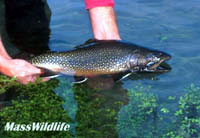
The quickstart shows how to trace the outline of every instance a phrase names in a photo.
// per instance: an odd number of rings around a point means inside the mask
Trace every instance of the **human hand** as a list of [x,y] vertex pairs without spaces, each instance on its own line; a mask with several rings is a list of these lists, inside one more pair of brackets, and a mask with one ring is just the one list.
[[[36,68],[36,67],[29,63],[24,60],[18,59],[11,59],[4,61],[2,65],[0,67],[0,71],[4,74],[8,76],[13,77],[15,76],[19,82],[23,84],[27,84],[29,82],[34,82],[38,76],[42,73],[40,69]],[[49,79],[44,78],[41,80],[46,81]]]

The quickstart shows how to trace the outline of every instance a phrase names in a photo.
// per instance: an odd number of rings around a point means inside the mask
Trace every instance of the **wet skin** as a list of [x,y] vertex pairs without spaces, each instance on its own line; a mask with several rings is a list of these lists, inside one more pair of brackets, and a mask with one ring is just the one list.
[[156,50],[150,49],[140,46],[134,44],[121,41],[111,40],[93,40],[86,43],[77,47],[73,50],[64,52],[51,52],[37,56],[32,58],[30,62],[34,65],[38,67],[47,69],[52,71],[61,73],[69,75],[82,76],[93,76],[111,74],[115,74],[128,71],[135,72],[139,71],[140,72],[148,72],[165,71],[165,69],[160,67],[160,64],[167,60],[168,60],[172,57],[170,55],[164,52]]

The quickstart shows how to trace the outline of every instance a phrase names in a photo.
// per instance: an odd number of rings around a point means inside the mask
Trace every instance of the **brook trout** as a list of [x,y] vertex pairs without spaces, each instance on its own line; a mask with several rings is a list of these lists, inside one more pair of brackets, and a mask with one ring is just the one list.
[[160,64],[165,61],[170,59],[171,57],[170,55],[164,52],[143,47],[134,44],[121,41],[113,40],[94,40],[77,47],[73,50],[64,52],[51,52],[39,55],[31,59],[30,63],[31,63],[37,67],[49,70],[55,73],[61,73],[69,75],[89,77],[92,76],[111,74],[115,74],[128,71],[134,72],[141,71],[149,72],[164,71],[164,69],[160,68]]

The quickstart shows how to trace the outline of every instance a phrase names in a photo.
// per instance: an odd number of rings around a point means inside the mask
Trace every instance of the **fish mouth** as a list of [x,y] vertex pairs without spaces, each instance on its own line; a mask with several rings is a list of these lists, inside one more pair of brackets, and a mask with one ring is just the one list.
[[171,68],[165,61],[169,60],[171,58],[166,58],[164,59],[163,59],[158,62],[149,62],[146,66],[145,71],[150,72],[167,72],[171,70]]

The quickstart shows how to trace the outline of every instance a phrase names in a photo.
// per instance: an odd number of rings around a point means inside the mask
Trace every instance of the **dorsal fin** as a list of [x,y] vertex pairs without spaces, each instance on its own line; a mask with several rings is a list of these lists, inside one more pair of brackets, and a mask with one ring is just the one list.
[[120,42],[120,40],[100,40],[94,39],[90,39],[88,40],[84,43],[75,47],[75,49],[85,48],[91,46],[95,45],[96,44],[106,43],[115,42]]
[[89,44],[94,43],[98,41],[97,39],[91,39],[87,40],[84,44],[87,44],[85,45]]
[[92,45],[96,43],[98,41],[95,39],[90,39],[88,40],[84,43],[75,47],[75,49],[78,49],[87,47]]

